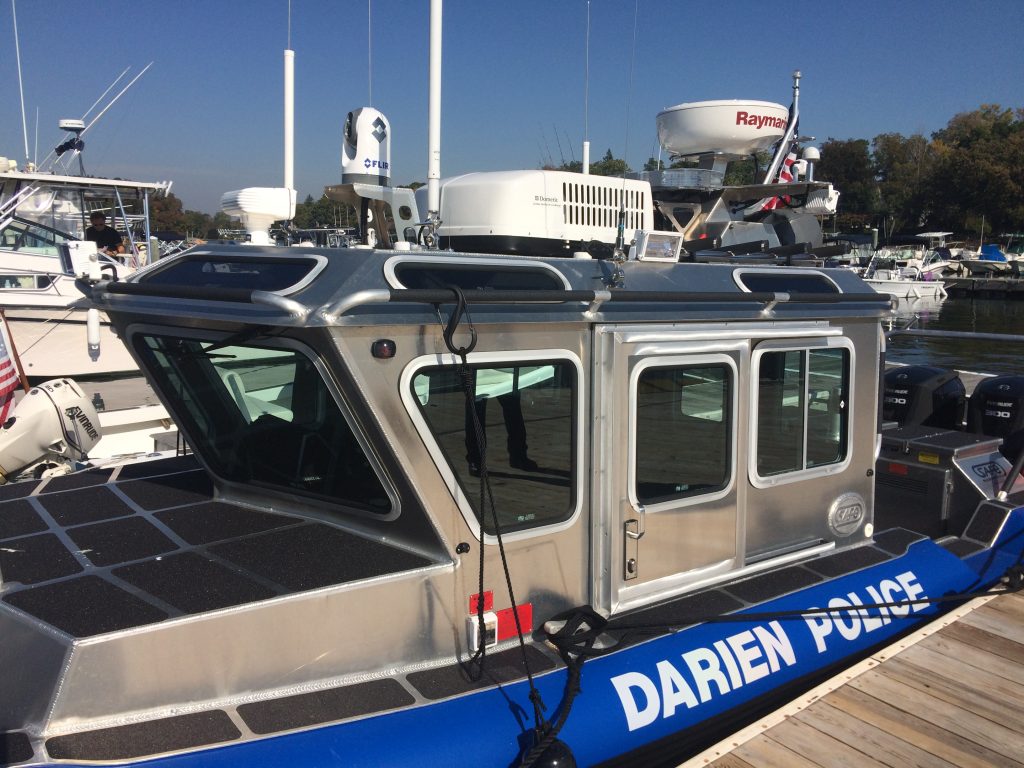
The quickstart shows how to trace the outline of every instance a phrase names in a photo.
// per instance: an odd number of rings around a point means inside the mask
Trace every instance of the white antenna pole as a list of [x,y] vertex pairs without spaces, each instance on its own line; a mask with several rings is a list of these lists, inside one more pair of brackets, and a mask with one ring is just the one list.
[[588,123],[589,111],[589,49],[590,27],[590,0],[587,0],[587,7],[586,37],[585,50],[585,82],[584,105],[584,135],[582,165],[582,173],[589,176],[590,154],[589,129]]
[[151,62],[137,75],[109,102],[86,126],[81,133],[88,131],[113,105],[126,91],[130,89],[133,84],[145,74],[154,62]]
[[367,22],[368,30],[367,34],[368,50],[368,98],[367,105],[372,107],[372,29],[372,0],[367,0]]
[[33,165],[38,159],[38,139],[39,117],[39,107],[37,106],[36,110],[35,133],[35,137],[33,155]]
[[441,95],[442,4],[442,0],[431,0],[429,30],[429,76],[428,99],[428,218],[439,219],[440,208],[441,121],[440,117]]
[[289,189],[294,188],[294,51],[287,48],[284,52],[284,186]]
[[31,159],[29,152],[27,128],[22,78],[22,73],[20,55],[20,45],[17,25],[15,0],[11,0],[17,65],[19,90],[23,131],[25,157],[26,163],[30,163]]

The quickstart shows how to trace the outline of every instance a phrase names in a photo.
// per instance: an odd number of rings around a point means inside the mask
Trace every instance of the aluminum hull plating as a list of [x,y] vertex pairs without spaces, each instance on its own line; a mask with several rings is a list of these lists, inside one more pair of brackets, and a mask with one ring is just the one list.
[[[759,702],[771,701],[774,693],[861,655],[942,612],[940,605],[921,603],[885,610],[793,616],[809,609],[867,604],[881,595],[885,601],[904,602],[975,590],[993,581],[1020,558],[1024,540],[1024,507],[1013,510],[995,546],[961,559],[928,539],[914,542],[902,556],[738,612],[729,621],[704,623],[590,660],[583,667],[582,692],[560,737],[571,746],[579,765],[594,765],[615,757],[651,764],[643,750],[656,746],[672,754],[673,744],[699,738],[698,730],[713,728],[715,721]],[[128,764],[184,768],[188,766],[257,766],[504,765],[519,751],[521,734],[529,727],[529,690],[524,680],[447,700],[345,723],[291,732],[283,735]],[[547,703],[559,702],[567,675],[564,668],[537,676],[536,684]],[[773,637],[777,643],[759,644],[757,637]],[[643,690],[656,693],[657,701],[648,699]],[[635,715],[632,731],[627,708]]]

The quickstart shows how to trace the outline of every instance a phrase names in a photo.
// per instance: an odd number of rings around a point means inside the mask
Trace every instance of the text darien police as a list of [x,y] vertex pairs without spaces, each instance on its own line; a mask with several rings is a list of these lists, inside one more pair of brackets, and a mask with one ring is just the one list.
[[[708,647],[696,647],[682,653],[679,658],[659,661],[647,673],[632,671],[610,678],[619,698],[630,731],[645,727],[662,718],[672,717],[680,707],[692,708],[797,664],[797,654],[792,641],[780,621],[772,621],[715,641]],[[884,579],[876,585],[865,585],[862,593],[854,592],[828,600],[828,609],[839,609],[829,613],[808,613],[801,622],[791,625],[790,632],[807,630],[819,655],[845,642],[853,641],[891,623],[894,617],[903,617],[926,608],[928,604],[912,602],[926,596],[913,571],[907,571],[889,579]],[[867,604],[903,603],[889,608],[858,609]],[[820,610],[815,606],[808,611]]]

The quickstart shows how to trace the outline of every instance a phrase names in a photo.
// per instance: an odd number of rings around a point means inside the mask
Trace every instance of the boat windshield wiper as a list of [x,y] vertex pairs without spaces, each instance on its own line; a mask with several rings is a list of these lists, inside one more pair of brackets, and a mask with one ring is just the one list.
[[218,350],[257,339],[264,339],[273,337],[271,326],[258,326],[231,335],[208,347],[201,349],[188,349],[183,346],[178,346],[174,352],[177,357],[233,359],[237,356],[230,354],[213,354]]

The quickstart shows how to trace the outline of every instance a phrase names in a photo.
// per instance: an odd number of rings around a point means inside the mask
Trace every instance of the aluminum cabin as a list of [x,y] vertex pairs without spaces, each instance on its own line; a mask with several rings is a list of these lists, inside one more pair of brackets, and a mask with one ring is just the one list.
[[[875,536],[873,506],[883,337],[879,325],[890,304],[848,271],[369,250],[209,246],[165,259],[123,282],[102,282],[92,291],[196,452],[191,456],[1,490],[0,659],[14,672],[0,692],[0,726],[16,764],[156,761],[163,765],[378,764],[506,764],[516,759],[531,728],[529,684],[554,711],[564,701],[565,657],[550,650],[551,618],[588,604],[599,621],[645,623],[647,631],[582,667],[583,691],[562,732],[581,765],[672,744],[737,708],[763,702],[899,631],[898,622],[864,620],[853,637],[816,618],[795,623],[707,624],[716,615],[829,604],[830,595],[881,594],[916,619],[934,611],[923,599],[994,577],[1000,556],[973,569],[956,554],[906,530]],[[1008,506],[987,546],[1021,526]]]

